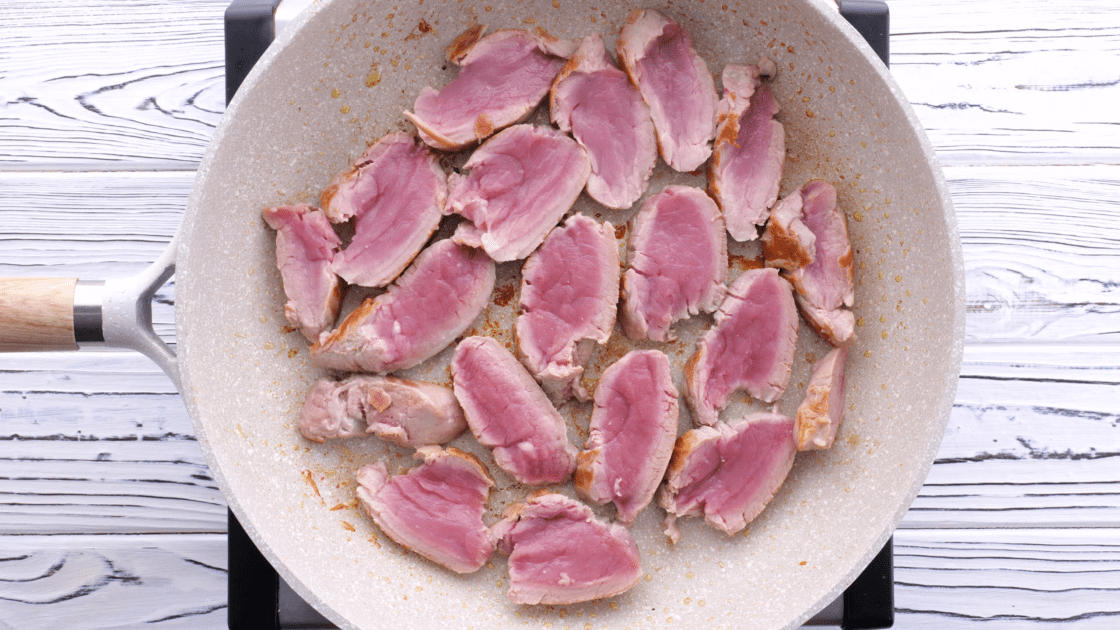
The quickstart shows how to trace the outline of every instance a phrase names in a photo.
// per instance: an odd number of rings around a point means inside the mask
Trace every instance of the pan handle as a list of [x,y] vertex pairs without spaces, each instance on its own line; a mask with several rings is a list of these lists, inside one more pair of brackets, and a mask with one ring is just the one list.
[[181,384],[176,352],[156,335],[152,326],[151,301],[156,292],[174,274],[177,243],[176,237],[153,264],[135,277],[103,281],[85,281],[74,278],[0,278],[0,352],[71,351],[87,347],[107,347],[136,350],[148,356],[168,375],[177,387]]

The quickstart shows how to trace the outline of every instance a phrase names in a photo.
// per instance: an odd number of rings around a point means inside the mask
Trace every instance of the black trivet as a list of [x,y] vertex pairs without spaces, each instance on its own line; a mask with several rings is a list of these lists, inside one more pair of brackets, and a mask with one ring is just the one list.
[[[257,549],[234,516],[228,512],[228,627],[232,630],[298,630],[336,627],[298,597]],[[835,603],[807,625],[838,625],[845,630],[892,628],[894,619],[893,586],[893,537],[865,570]],[[225,14],[226,90],[227,104],[251,69],[275,37],[274,13],[281,0],[233,0]],[[841,15],[856,28],[884,63],[889,66],[889,12],[886,2],[879,0],[837,0]]]

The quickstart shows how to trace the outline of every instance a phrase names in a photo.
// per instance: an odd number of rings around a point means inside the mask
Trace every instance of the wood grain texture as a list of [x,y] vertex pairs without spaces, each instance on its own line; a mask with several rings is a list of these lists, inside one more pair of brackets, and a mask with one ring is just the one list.
[[68,629],[149,628],[195,630],[226,628],[226,589],[227,561],[224,535],[100,536],[0,536],[0,629]]
[[74,332],[74,290],[78,278],[15,277],[11,278],[0,278],[0,352],[24,352],[38,350],[65,351],[78,349]]
[[1112,629],[1120,624],[1120,539],[1114,529],[992,529],[900,531],[895,535],[896,628],[922,630],[979,627],[1003,630],[1046,627]]
[[1120,6],[1110,0],[1075,0],[1058,5],[1045,0],[992,0],[968,3],[957,0],[893,0],[889,3],[891,15],[891,71],[916,111],[944,165],[1044,164],[1105,162],[1120,163],[1120,124],[1115,115],[1115,104],[1120,101]]
[[54,169],[195,169],[224,110],[223,13],[228,2],[203,2],[187,0],[161,0],[139,3],[128,0],[87,0],[44,8],[40,3],[0,2],[0,21],[4,35],[0,39],[0,165],[5,169],[40,169],[47,163]]

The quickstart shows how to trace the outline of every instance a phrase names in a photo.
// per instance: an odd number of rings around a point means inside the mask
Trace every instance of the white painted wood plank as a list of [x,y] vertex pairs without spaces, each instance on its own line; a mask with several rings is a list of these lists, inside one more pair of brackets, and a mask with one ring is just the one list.
[[[0,84],[4,113],[0,118],[0,162],[6,169],[194,169],[225,106],[221,16],[225,3],[176,0],[142,3],[85,0],[67,5],[67,11],[40,11],[33,5],[11,2],[0,5],[0,23],[6,27],[0,42]],[[1120,99],[1120,12],[1111,0],[1079,0],[1058,6],[1046,1],[892,0],[892,70],[917,112],[944,164],[1120,162],[1120,127],[1113,117],[1113,103]]]
[[25,629],[47,628],[84,629],[157,628],[171,630],[216,630],[226,627],[227,603],[226,581],[227,569],[225,535],[101,536],[30,536],[0,536],[0,628]]
[[1056,4],[1047,0],[891,0],[891,70],[916,111],[944,165],[1120,162],[1120,124],[1114,116],[1120,97],[1120,6],[1111,0],[1077,0]]
[[108,169],[195,169],[224,108],[223,15],[227,3],[166,0],[138,3],[127,0],[84,0],[56,5],[16,2],[1,2],[0,73],[0,167],[8,170],[22,168]]
[[996,529],[972,530],[899,530],[895,535],[895,627],[915,630],[977,627],[1007,629],[1054,627],[1114,629],[1120,621],[1120,537],[1115,529],[1029,530]]
[[1014,346],[991,345],[967,347],[955,404],[938,456],[922,491],[903,520],[902,527],[970,527],[996,525],[1003,527],[1120,527],[1120,345],[1103,348],[1028,345]]

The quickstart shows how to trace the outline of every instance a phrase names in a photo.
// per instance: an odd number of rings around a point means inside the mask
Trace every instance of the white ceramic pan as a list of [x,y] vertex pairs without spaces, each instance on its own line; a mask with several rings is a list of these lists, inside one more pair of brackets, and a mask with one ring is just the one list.
[[[396,546],[356,507],[353,472],[375,458],[386,458],[394,472],[411,466],[408,452],[368,439],[324,445],[304,441],[295,425],[304,394],[321,372],[309,365],[306,341],[284,329],[282,291],[274,257],[274,234],[259,218],[264,206],[316,200],[324,184],[385,132],[412,129],[402,116],[424,85],[441,86],[457,72],[443,60],[444,47],[471,24],[484,23],[491,29],[540,27],[565,39],[599,31],[610,47],[632,5],[606,0],[426,0],[422,2],[326,0],[316,3],[282,34],[252,71],[228,109],[198,173],[182,228],[165,257],[142,278],[107,283],[102,293],[106,343],[138,349],[154,357],[178,383],[211,469],[237,518],[270,561],[298,593],[343,628],[657,628],[663,627],[794,628],[841,594],[884,544],[923,484],[941,439],[955,393],[964,332],[964,291],[961,252],[949,195],[931,147],[906,100],[880,61],[831,4],[819,0],[651,2],[683,25],[717,77],[728,62],[753,63],[767,55],[780,69],[774,83],[788,140],[783,196],[813,177],[833,182],[846,212],[856,254],[858,339],[849,360],[846,418],[832,450],[800,454],[784,487],[745,535],[727,537],[694,518],[682,521],[682,541],[673,548],[660,532],[662,510],[648,507],[633,527],[647,578],[623,596],[578,605],[523,607],[507,603],[508,574],[501,556],[473,575],[456,575]],[[175,269],[177,358],[150,333],[149,295]],[[491,310],[471,330],[509,340],[518,266],[505,264]],[[794,377],[781,408],[792,414],[803,395],[809,360],[826,349],[810,328],[802,326]],[[491,465],[498,483],[487,519],[526,493]],[[411,373],[447,383],[447,351]],[[677,360],[691,352],[690,341],[711,321],[700,318],[668,352]],[[567,407],[573,441],[581,445],[587,408]],[[672,175],[660,166],[649,192],[675,181],[702,183],[701,176]],[[603,213],[583,198],[575,209],[623,223],[628,213]],[[455,444],[487,457],[468,434]],[[611,352],[603,352],[590,372],[593,380]],[[735,265],[752,255],[750,248],[739,248]]]

